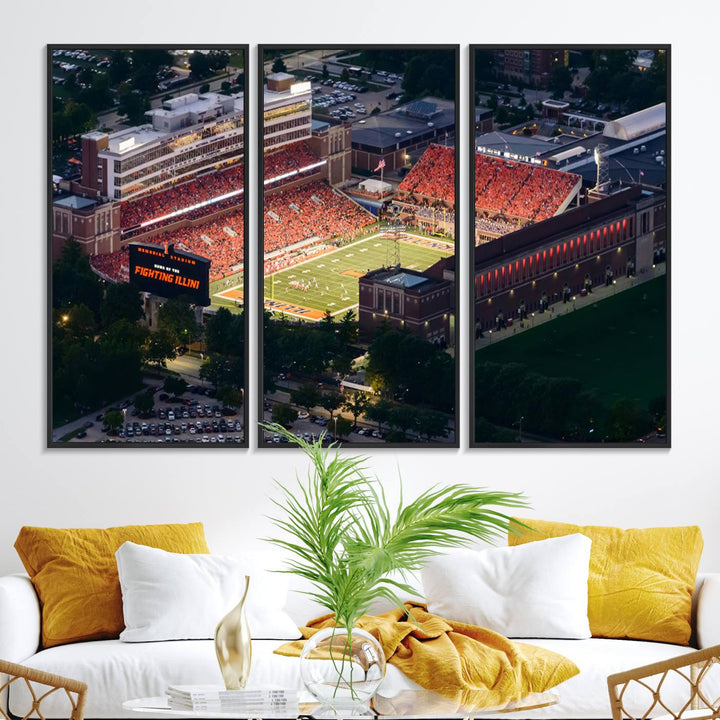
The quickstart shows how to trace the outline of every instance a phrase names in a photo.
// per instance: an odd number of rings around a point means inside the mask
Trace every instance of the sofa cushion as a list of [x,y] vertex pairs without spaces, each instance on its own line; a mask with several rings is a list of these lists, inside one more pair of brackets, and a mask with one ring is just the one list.
[[669,643],[688,644],[691,634],[691,600],[703,545],[700,528],[695,526],[634,529],[580,525],[534,520],[521,520],[534,530],[529,530],[515,525],[507,540],[513,545],[576,533],[586,535],[592,542],[588,588],[588,616],[593,636],[642,639]]
[[172,553],[126,541],[116,552],[118,571],[122,593],[125,628],[120,635],[121,641],[130,642],[194,639],[212,639],[218,622],[239,602],[245,591],[245,576],[251,577],[244,609],[253,639],[295,639],[301,637],[298,627],[284,611],[287,591],[285,576],[262,571],[245,558],[205,554]]
[[428,610],[442,617],[487,628],[503,635],[516,638],[539,637],[583,639],[591,637],[588,619],[588,576],[591,541],[583,535],[575,534],[564,537],[553,538],[516,547],[499,547],[480,550],[463,549],[432,558],[421,571]]
[[15,543],[15,547],[37,591],[42,609],[42,646],[48,647],[71,642],[118,637],[124,626],[121,594],[114,552],[127,540],[173,552],[202,553],[208,552],[202,523],[178,524],[116,527],[105,529],[63,529],[32,527],[23,527]]
[[[162,696],[169,684],[221,684],[222,680],[215,655],[213,642],[204,640],[165,642],[141,644],[106,640],[61,646],[44,650],[26,661],[27,665],[48,672],[69,676],[87,682],[89,686],[85,716],[88,720],[111,718],[138,718],[137,713],[122,707],[124,701],[143,697]],[[566,656],[582,671],[553,690],[560,697],[557,705],[531,711],[529,718],[609,718],[610,712],[606,680],[611,673],[670,658],[691,650],[673,645],[640,641],[593,638],[588,640],[558,640],[542,639],[525,641]],[[274,654],[278,641],[254,641],[250,686],[269,684],[303,690],[297,659]],[[389,665],[380,693],[391,698],[404,690],[418,688],[393,665]],[[22,716],[28,697],[23,685],[16,683],[11,688],[9,706],[14,715]],[[62,697],[57,694],[43,703],[48,719],[67,717]],[[672,702],[681,702],[688,692],[686,686],[683,693],[679,687]],[[528,717],[521,713],[515,717]]]

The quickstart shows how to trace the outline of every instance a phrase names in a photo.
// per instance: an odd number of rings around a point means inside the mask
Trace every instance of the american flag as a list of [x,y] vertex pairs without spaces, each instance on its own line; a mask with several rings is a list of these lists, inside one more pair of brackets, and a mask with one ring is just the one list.
[[376,167],[373,172],[376,172],[381,169],[385,167],[386,163],[385,163],[384,159],[381,159]]

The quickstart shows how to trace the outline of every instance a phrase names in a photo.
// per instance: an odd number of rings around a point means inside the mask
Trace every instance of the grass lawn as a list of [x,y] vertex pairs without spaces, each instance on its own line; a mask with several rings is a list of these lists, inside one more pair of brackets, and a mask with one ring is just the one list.
[[477,360],[502,363],[518,362],[543,375],[554,377],[575,377],[588,389],[595,388],[606,397],[609,403],[620,396],[635,397],[645,406],[653,398],[666,394],[667,313],[666,308],[666,277],[663,276],[576,311],[477,351]]
[[[332,314],[340,314],[358,305],[358,277],[371,269],[379,268],[394,260],[393,248],[388,249],[393,240],[374,235],[265,277],[265,303],[285,303],[313,310],[314,314],[302,316],[319,320],[327,309]],[[440,259],[454,253],[454,244],[436,239],[406,235],[399,243],[399,258],[404,269],[424,270]],[[292,314],[292,309],[285,309],[286,314]]]

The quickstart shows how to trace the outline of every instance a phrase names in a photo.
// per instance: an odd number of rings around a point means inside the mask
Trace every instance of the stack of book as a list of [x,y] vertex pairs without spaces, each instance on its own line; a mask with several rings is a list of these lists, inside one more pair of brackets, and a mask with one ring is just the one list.
[[172,709],[214,713],[232,713],[239,716],[256,717],[276,716],[292,718],[299,716],[298,697],[297,691],[278,687],[258,687],[239,690],[226,690],[223,686],[207,685],[170,685],[166,691],[168,698],[168,705]]

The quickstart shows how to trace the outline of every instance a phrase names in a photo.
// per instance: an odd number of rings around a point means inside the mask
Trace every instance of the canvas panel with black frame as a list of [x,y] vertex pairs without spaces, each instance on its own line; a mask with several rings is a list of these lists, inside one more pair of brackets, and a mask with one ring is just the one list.
[[472,45],[470,51],[471,202],[472,258],[469,269],[471,312],[470,438],[472,447],[618,447],[669,448],[670,299],[669,250],[670,139],[669,124],[670,46],[524,46]]
[[[265,423],[276,422],[307,438],[321,435],[364,448],[410,446],[457,447],[457,297],[455,241],[458,227],[456,141],[459,58],[457,45],[264,46],[258,48],[258,124],[262,141],[259,157],[260,277],[258,307],[262,307],[259,412]],[[284,438],[266,430],[259,433],[259,446],[282,447]]]
[[246,371],[248,366],[245,260],[247,171],[245,129],[247,110],[247,45],[207,46],[58,44],[47,46],[48,128],[48,447],[247,447]]

